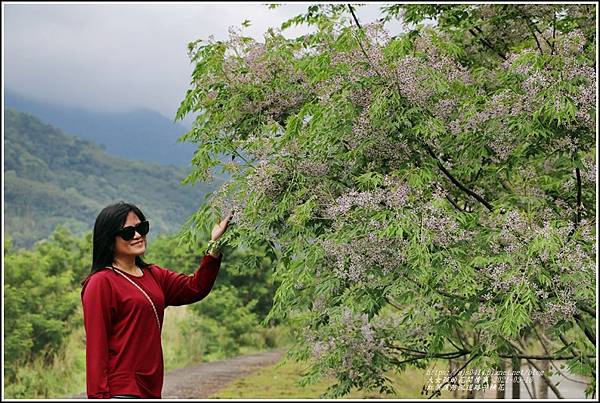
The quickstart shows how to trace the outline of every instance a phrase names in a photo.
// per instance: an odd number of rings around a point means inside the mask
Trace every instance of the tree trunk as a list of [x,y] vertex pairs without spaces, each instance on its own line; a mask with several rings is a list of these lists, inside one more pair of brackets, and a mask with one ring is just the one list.
[[505,372],[506,368],[505,361],[501,359],[500,364],[497,369],[498,370],[497,379],[496,399],[505,399],[506,377]]
[[[541,399],[548,399],[548,385],[542,377],[540,377],[539,384],[539,389],[538,398]],[[542,360],[539,366],[541,371],[543,371],[548,377],[547,371],[549,367],[549,361],[547,360]]]
[[520,399],[520,374],[521,362],[520,358],[514,357],[512,359],[512,399]]
[[471,374],[468,379],[467,395],[467,399],[475,399],[475,385],[474,383],[475,379],[475,375],[473,374]]
[[[459,398],[458,397],[458,388],[455,382],[451,382],[450,385],[451,390],[452,388],[452,397],[455,399]],[[449,371],[450,377],[458,367],[455,362],[455,360],[449,360]]]

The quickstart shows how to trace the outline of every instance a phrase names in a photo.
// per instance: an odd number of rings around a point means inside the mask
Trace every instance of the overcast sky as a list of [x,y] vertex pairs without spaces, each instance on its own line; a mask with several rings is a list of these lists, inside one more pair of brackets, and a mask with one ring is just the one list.
[[[263,3],[196,3],[192,2],[170,3],[32,3],[3,2],[3,87],[38,100],[43,100],[100,111],[125,111],[136,108],[152,109],[172,119],[189,86],[192,68],[187,55],[187,43],[213,34],[216,39],[226,39],[229,26],[239,26],[247,18],[252,25],[243,32],[261,41],[268,26],[279,27],[282,22],[305,11],[310,3],[283,4],[275,9],[270,9]],[[357,15],[363,24],[372,21],[379,17],[379,8],[385,3],[371,3],[358,9]],[[289,38],[301,34],[306,28],[293,28],[284,32]],[[399,23],[389,29],[399,29]]]

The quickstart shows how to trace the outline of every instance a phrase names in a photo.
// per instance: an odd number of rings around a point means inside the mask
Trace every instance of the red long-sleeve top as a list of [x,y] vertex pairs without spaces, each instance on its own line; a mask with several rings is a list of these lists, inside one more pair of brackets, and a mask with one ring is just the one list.
[[156,317],[158,315],[161,328],[166,307],[190,304],[205,298],[212,288],[220,268],[221,258],[206,254],[203,258],[197,271],[192,275],[181,274],[153,265],[143,269],[143,275],[138,277],[125,273],[125,275],[143,289],[154,304],[156,312],[144,294],[120,274],[110,268],[106,268],[89,276],[84,282],[81,294],[86,335],[86,372],[87,392],[88,398],[109,398],[113,395],[131,394],[144,398],[161,398],[164,371],[160,329]]

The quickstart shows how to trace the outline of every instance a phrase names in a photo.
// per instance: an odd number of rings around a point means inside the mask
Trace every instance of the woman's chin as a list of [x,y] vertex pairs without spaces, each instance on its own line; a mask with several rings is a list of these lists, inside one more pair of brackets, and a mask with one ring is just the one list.
[[135,246],[131,248],[131,254],[137,256],[145,254],[146,248],[144,244],[141,245]]

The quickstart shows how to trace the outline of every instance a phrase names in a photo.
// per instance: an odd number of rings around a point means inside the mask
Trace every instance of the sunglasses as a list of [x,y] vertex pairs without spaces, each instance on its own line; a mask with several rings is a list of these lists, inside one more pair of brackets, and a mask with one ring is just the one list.
[[124,227],[118,230],[117,233],[123,240],[128,241],[134,238],[136,232],[140,234],[141,236],[145,236],[149,231],[149,221],[143,221],[134,226],[130,226]]

